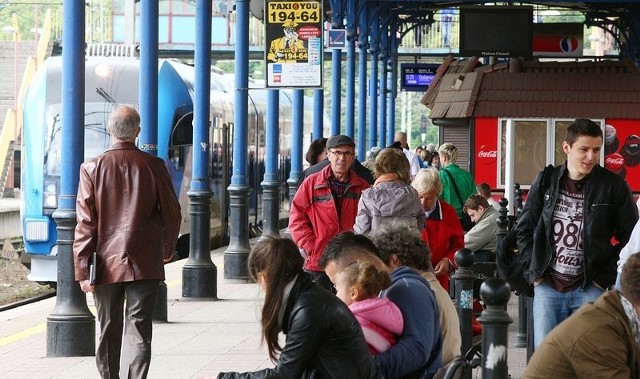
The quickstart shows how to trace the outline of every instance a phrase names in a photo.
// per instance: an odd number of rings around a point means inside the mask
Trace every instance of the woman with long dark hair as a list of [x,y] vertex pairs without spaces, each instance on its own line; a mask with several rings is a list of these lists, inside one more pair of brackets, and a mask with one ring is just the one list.
[[[265,294],[264,305],[262,309],[262,337],[267,346],[270,358],[276,363],[276,367],[255,372],[239,373],[220,373],[218,378],[375,378],[379,377],[373,360],[369,353],[360,325],[346,305],[333,294],[313,282],[311,276],[302,270],[303,260],[295,243],[289,239],[283,238],[264,237],[254,248],[248,258],[248,271],[252,279],[259,283]],[[286,335],[285,346],[280,346],[278,336],[281,331]]]

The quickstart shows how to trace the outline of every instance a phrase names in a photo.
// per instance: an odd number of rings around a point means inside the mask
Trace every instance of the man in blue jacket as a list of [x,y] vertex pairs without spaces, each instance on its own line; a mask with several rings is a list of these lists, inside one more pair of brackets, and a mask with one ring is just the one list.
[[533,317],[534,343],[537,347],[551,330],[585,303],[594,301],[615,282],[617,265],[620,249],[628,242],[638,215],[629,186],[622,178],[599,165],[603,139],[602,130],[599,125],[588,119],[578,119],[568,127],[562,148],[567,157],[565,164],[542,172],[533,182],[517,225],[518,248],[522,257],[530,258],[530,264],[524,275],[529,282],[534,285]]
[[361,259],[371,260],[382,268],[386,267],[391,273],[392,285],[382,293],[399,307],[403,315],[404,323],[403,331],[396,345],[374,357],[380,374],[387,379],[402,378],[432,378],[441,366],[442,337],[439,321],[439,313],[433,292],[426,281],[415,271],[403,265],[391,270],[388,262],[384,262],[379,258],[380,253],[372,241],[365,236],[346,232],[333,238],[326,247],[319,263],[333,283],[336,273],[345,267]]

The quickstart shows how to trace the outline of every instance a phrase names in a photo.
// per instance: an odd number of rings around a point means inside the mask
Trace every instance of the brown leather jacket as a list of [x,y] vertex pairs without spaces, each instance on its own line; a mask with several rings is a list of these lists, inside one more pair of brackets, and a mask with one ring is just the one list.
[[532,356],[522,377],[524,379],[567,378],[598,378],[617,379],[640,378],[640,348],[634,337],[629,319],[623,308],[618,291],[612,290],[604,293],[594,302],[583,305],[579,310],[556,327],[548,334]]
[[147,279],[165,279],[163,259],[172,256],[177,242],[181,217],[179,204],[163,160],[141,151],[132,143],[123,142],[115,144],[103,154],[87,161],[81,165],[76,207],[77,219],[74,244],[75,280],[88,280],[89,259],[93,252],[97,252],[96,285]]

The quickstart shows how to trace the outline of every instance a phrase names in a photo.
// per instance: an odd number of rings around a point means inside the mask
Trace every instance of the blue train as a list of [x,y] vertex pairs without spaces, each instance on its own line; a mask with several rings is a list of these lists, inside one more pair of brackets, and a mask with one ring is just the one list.
[[[52,215],[58,206],[60,185],[62,144],[61,137],[61,57],[50,57],[41,67],[30,84],[23,106],[24,116],[22,143],[22,194],[21,213],[24,245],[31,271],[28,279],[40,282],[57,282],[57,230]],[[183,211],[181,233],[177,248],[179,257],[188,257],[190,224],[188,191],[190,187],[192,162],[191,157],[193,130],[194,67],[169,60],[160,60],[158,82],[159,101],[158,112],[158,156],[165,160]],[[85,159],[98,155],[110,146],[110,138],[106,129],[109,114],[117,104],[130,104],[138,108],[139,80],[139,60],[135,58],[113,57],[87,57],[85,63]],[[213,69],[211,79],[210,167],[211,189],[214,194],[211,207],[211,247],[215,248],[228,242],[228,195],[226,189],[230,183],[234,114],[234,89],[233,80]],[[249,183],[253,189],[250,198],[250,230],[258,232],[262,220],[260,183],[264,172],[264,158],[266,90],[255,88],[249,90]],[[291,130],[291,95],[285,91],[280,91],[280,147],[278,175],[281,182],[281,209],[285,218],[288,207],[286,184],[290,170]],[[311,140],[311,124],[312,100],[305,97],[305,144]],[[329,122],[325,121],[325,132],[329,131]]]

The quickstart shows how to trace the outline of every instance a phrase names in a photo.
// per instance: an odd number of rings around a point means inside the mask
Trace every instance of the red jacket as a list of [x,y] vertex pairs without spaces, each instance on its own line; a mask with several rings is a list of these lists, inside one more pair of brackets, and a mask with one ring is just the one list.
[[369,187],[368,183],[350,170],[350,179],[351,183],[346,190],[341,204],[341,215],[338,216],[328,179],[332,175],[331,166],[329,165],[320,171],[306,178],[298,189],[291,204],[289,220],[289,230],[294,241],[306,254],[304,268],[311,271],[322,271],[318,266],[318,262],[329,240],[341,232],[352,231],[357,213],[360,196],[362,191]]
[[[429,215],[425,227],[422,232],[422,239],[429,245],[431,252],[431,261],[434,268],[443,258],[447,258],[455,265],[454,253],[458,250],[464,247],[464,234],[456,212],[454,208],[443,200],[438,200],[437,205],[433,212]],[[449,275],[437,275],[438,280],[446,291],[448,291],[449,285]]]

